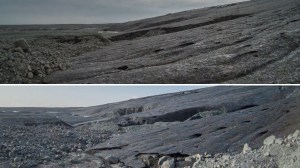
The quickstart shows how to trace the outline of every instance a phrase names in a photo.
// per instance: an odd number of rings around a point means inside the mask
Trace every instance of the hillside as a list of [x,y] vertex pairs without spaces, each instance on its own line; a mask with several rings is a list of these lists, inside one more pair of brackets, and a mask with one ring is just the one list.
[[[197,154],[203,155],[218,157],[223,153],[227,155],[235,155],[240,153],[246,143],[253,149],[259,149],[262,145],[265,138],[274,135],[278,138],[283,138],[300,128],[300,117],[299,112],[300,87],[281,87],[277,86],[261,87],[224,86],[222,87],[214,87],[129,100],[121,102],[90,107],[80,108],[0,108],[0,125],[1,129],[0,140],[0,165],[10,165],[19,164],[25,167],[36,165],[47,167],[62,165],[73,167],[99,167],[99,165],[114,166],[121,164],[131,167],[156,167],[158,163],[158,159],[164,156],[174,158],[177,165],[186,157],[193,156]],[[116,163],[109,160],[108,156],[112,156],[117,159]],[[27,147],[26,143],[36,145]],[[274,160],[266,163],[278,162]]]
[[[3,83],[170,83],[285,83],[300,83],[299,60],[299,51],[300,37],[299,33],[300,21],[300,2],[296,0],[253,0],[245,2],[193,10],[170,14],[162,16],[124,23],[95,25],[36,25],[14,26],[0,26],[0,52],[3,56],[4,61],[0,75]],[[31,47],[32,53],[15,54],[20,50],[9,49],[16,39],[24,37]]]

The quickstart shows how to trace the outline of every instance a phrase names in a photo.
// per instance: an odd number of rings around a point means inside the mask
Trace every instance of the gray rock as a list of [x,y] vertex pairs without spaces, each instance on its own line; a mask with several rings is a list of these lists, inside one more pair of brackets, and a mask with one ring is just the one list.
[[27,67],[28,71],[30,71],[31,73],[32,69],[30,65],[29,64]]
[[12,160],[15,162],[18,162],[22,160],[18,157],[16,157]]
[[14,44],[16,49],[17,48],[20,47],[24,52],[28,52],[30,49],[30,47],[26,40],[23,38],[18,39]]
[[268,137],[264,140],[263,144],[268,146],[274,144],[276,137],[273,135],[272,135]]
[[27,77],[30,79],[32,79],[34,76],[32,72],[28,72]]
[[264,154],[265,157],[269,157],[270,156],[270,152],[268,151],[267,150]]
[[163,162],[163,163],[160,168],[174,168],[175,166],[175,161],[172,157],[171,159],[169,159]]
[[106,157],[105,160],[106,160],[110,163],[113,164],[117,164],[119,162],[119,158],[115,157],[110,155],[111,156]]
[[243,154],[246,154],[250,152],[251,151],[252,151],[251,147],[246,143],[245,145],[244,143],[243,152],[242,150]]
[[46,69],[46,74],[49,75],[54,71],[50,68],[51,69]]
[[161,156],[163,157],[159,158],[158,162],[158,166],[159,164],[160,166],[167,160],[171,158],[168,156]]
[[54,158],[54,159],[59,160],[60,158],[60,156],[59,155],[55,155]]
[[187,162],[195,162],[197,160],[193,157],[189,156],[188,158],[187,156],[184,160]]
[[295,138],[299,137],[300,133],[300,131],[298,130],[296,130],[293,135],[293,138]]
[[283,144],[283,139],[281,138],[279,138],[275,140],[275,143],[281,145]]
[[50,161],[51,160],[49,156],[44,156],[44,158],[43,159],[47,161]]
[[154,167],[158,164],[158,160],[159,160],[158,156],[153,154],[145,154],[141,156],[141,160],[149,167]]
[[201,167],[201,163],[202,164],[201,160],[199,160],[195,162],[194,163],[192,167],[193,168],[197,168]]

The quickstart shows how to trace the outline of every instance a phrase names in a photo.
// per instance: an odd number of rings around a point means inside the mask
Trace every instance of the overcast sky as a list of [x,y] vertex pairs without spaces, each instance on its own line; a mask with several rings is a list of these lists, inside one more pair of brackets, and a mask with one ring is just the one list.
[[244,0],[0,0],[0,24],[58,24],[81,23],[86,24],[91,23],[103,23],[122,22],[139,19],[162,15],[169,13],[177,12],[186,10],[218,5],[239,2]]
[[98,105],[115,102],[136,98],[167,93],[196,89],[206,87],[208,86],[140,86],[115,86],[105,86],[101,85],[93,86],[80,85],[56,86],[51,86],[47,85],[41,86],[34,86],[22,85],[16,86],[2,85],[0,88],[0,107],[82,107],[89,106]]

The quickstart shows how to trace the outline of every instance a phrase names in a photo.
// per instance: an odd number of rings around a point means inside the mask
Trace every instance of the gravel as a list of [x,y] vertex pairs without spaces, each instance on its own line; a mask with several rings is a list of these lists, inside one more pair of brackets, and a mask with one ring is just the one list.
[[69,67],[68,64],[70,58],[87,52],[95,50],[109,43],[101,34],[85,35],[87,34],[79,35],[65,35],[57,33],[57,35],[36,35],[31,32],[27,34],[31,34],[25,38],[18,38],[25,35],[14,34],[10,36],[2,36],[0,31],[0,60],[1,64],[0,71],[0,83],[43,83],[45,77],[56,71],[61,71],[65,70]]
[[[221,153],[213,155],[205,153],[206,154],[197,154],[190,156],[183,157],[181,156],[177,157],[163,156],[159,159],[156,160],[156,167],[163,168],[170,168],[174,166],[168,163],[176,160],[175,168],[179,168],[183,167],[182,164],[186,168],[241,168],[273,168],[277,167],[282,168],[293,168],[300,167],[300,142],[299,129],[293,134],[291,134],[284,138],[278,138],[277,140],[275,136],[271,136],[265,139],[268,141],[271,139],[277,142],[282,142],[281,144],[277,143],[271,143],[265,144],[258,149],[251,149],[248,144],[244,144],[244,150],[240,153],[234,155],[227,153]],[[147,166],[148,160],[143,160]],[[245,148],[248,150],[245,153]]]
[[101,142],[106,139],[108,135],[98,131],[80,127],[76,128],[71,128],[66,126],[60,125],[55,125],[23,126],[6,126],[0,125],[0,162],[8,164],[13,167],[20,167],[27,168],[35,166],[39,164],[51,162],[55,162],[57,160],[64,160],[69,154],[73,152],[82,153],[87,148]]

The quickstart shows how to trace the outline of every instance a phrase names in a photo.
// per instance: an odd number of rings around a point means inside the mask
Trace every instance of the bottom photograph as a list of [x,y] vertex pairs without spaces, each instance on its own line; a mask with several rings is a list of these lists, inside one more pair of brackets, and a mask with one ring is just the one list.
[[106,85],[56,85],[42,86],[16,85],[12,86],[2,85],[0,91],[0,168],[16,167],[25,168],[55,168],[59,167],[76,168],[228,168],[264,168],[296,168],[300,166],[300,86],[234,86],[200,85]]

